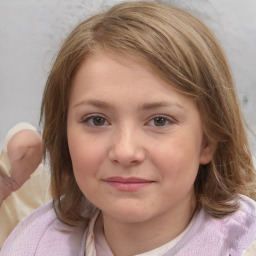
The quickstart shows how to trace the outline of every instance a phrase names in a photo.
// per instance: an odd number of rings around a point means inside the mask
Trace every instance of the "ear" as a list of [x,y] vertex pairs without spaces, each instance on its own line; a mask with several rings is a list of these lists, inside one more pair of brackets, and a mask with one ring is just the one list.
[[200,155],[199,162],[200,164],[205,165],[209,163],[211,161],[216,150],[217,144],[216,142],[212,141],[205,136],[204,137],[202,143]]

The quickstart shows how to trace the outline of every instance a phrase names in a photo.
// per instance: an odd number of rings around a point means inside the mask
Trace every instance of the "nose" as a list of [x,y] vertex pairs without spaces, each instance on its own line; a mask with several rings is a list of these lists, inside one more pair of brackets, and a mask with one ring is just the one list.
[[137,165],[143,162],[145,158],[145,151],[143,146],[142,139],[139,133],[136,129],[132,129],[128,127],[124,128],[116,131],[112,139],[111,147],[109,151],[109,159],[116,164],[118,164],[124,167],[127,167]]

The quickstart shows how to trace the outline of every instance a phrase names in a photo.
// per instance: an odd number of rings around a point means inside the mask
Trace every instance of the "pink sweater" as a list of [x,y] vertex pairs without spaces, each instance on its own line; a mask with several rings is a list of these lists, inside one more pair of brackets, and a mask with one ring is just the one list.
[[[240,209],[232,215],[223,219],[216,219],[207,214],[202,208],[188,232],[184,236],[165,256],[230,256],[241,256],[243,252],[255,238],[256,232],[256,203],[252,200],[244,196],[240,196]],[[0,255],[3,256],[55,256],[59,255],[64,256],[84,256],[86,235],[88,230],[87,227],[71,227],[59,221],[56,216],[51,203],[37,210],[23,221],[17,227],[7,240],[2,249]]]

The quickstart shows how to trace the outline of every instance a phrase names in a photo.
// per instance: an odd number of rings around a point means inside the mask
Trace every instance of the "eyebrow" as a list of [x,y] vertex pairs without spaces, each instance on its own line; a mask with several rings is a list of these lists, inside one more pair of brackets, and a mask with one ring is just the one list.
[[[161,101],[159,102],[151,102],[142,104],[139,108],[139,109],[144,110],[150,110],[163,107],[175,107],[181,109],[183,109],[183,107],[179,104],[175,102],[169,101]],[[113,109],[114,107],[110,104],[104,101],[91,99],[89,100],[83,100],[74,105],[74,107],[77,107],[83,105],[91,105],[99,108],[106,109]]]
[[183,107],[179,104],[175,102],[168,101],[164,102],[166,101],[162,101],[160,102],[156,102],[144,103],[140,108],[144,110],[149,110],[157,108],[166,107],[174,107],[172,106],[179,108],[179,109],[183,109]]
[[74,107],[77,107],[83,105],[90,105],[100,108],[114,108],[111,105],[106,102],[99,100],[95,100],[91,99],[89,100],[83,100],[74,105]]

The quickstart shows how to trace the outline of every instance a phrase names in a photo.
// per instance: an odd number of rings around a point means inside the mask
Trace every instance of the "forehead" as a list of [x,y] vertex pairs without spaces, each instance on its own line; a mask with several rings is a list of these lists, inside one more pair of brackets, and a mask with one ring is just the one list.
[[[164,86],[176,88],[176,85],[169,80],[165,74],[156,67],[153,63],[140,53],[136,51],[122,52],[115,52],[112,50],[102,50],[101,48],[97,48],[96,51],[91,52],[91,53],[79,66],[72,80],[72,85],[76,84],[81,80],[103,80],[106,76],[110,79],[110,75],[116,76],[118,72],[120,76],[123,73],[132,72],[131,77],[135,77],[137,75],[146,78],[147,75],[149,79],[156,80]],[[148,76],[149,73],[152,76]]]
[[162,76],[158,75],[149,63],[142,59],[135,57],[128,57],[124,55],[111,54],[103,52],[97,52],[89,57],[82,63],[73,80],[70,102],[73,105],[83,101],[94,101],[103,102],[120,103],[120,99],[122,99],[121,103],[126,104],[143,104],[145,105],[154,103],[155,105],[159,105],[159,102],[172,102],[173,105],[179,106],[191,104],[192,100],[186,96],[175,90],[173,85],[162,78]]
[[73,89],[79,85],[80,85],[88,89],[99,89],[99,86],[102,90],[107,89],[111,89],[112,84],[116,89],[120,86],[124,88],[128,84],[137,80],[140,80],[137,85],[141,84],[146,83],[150,84],[154,82],[170,87],[171,85],[164,82],[162,78],[157,74],[153,68],[153,65],[141,58],[134,55],[119,54],[111,52],[99,51],[92,54],[88,57],[82,62],[73,79],[72,84]]

